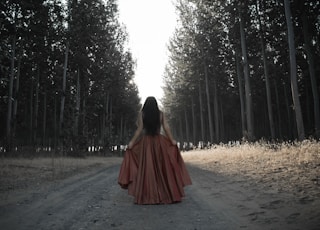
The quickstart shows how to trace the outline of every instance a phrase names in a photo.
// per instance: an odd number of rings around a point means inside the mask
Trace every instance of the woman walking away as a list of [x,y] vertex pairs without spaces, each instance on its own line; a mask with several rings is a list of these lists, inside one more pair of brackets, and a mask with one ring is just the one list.
[[[171,132],[164,115],[159,109],[155,97],[148,97],[145,102],[138,116],[137,129],[132,139],[129,143],[123,159],[118,178],[118,182],[121,187],[128,190],[129,195],[133,195],[135,204],[167,204],[180,202],[184,196],[184,186],[191,185],[191,180],[175,140],[173,138]],[[165,136],[160,134],[161,126],[165,133]]]

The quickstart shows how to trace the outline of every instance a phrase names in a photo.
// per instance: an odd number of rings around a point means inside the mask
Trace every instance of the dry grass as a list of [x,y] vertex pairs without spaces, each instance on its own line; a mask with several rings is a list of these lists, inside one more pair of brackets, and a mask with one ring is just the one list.
[[[224,175],[235,177],[244,177],[264,188],[278,191],[290,192],[301,197],[316,197],[320,198],[320,142],[308,140],[302,142],[271,145],[262,142],[251,144],[248,143],[234,146],[222,145],[218,145],[208,150],[201,150],[186,152],[183,153],[183,157],[186,162],[197,166],[203,169],[208,170]],[[109,166],[121,162],[122,158],[116,157],[59,158],[51,158],[36,158],[32,159],[20,158],[2,158],[0,162],[0,193],[7,193],[14,190],[27,188],[50,181],[59,180],[94,167],[105,166]]]
[[51,158],[35,158],[31,159],[21,158],[2,158],[0,162],[0,192],[8,192],[19,189],[23,189],[50,181],[62,179],[80,172],[83,172],[93,167],[106,166],[112,165],[120,161],[120,158],[104,157],[71,158],[63,157],[55,158]]
[[241,176],[249,179],[253,179],[257,184],[267,189],[272,189],[278,191],[291,192],[294,194],[304,196],[320,197],[320,142],[308,140],[296,143],[285,143],[274,145],[270,145],[262,142],[251,144],[248,143],[235,146],[219,145],[207,150],[201,150],[183,153],[184,160],[189,163],[197,166],[203,169],[230,176]]

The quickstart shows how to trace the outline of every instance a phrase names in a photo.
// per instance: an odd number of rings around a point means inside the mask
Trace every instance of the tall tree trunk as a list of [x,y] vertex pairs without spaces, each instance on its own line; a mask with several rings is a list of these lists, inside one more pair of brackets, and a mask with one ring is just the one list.
[[184,110],[185,124],[185,128],[186,138],[186,142],[188,142],[188,144],[190,140],[189,137],[189,124],[187,114],[186,107]]
[[195,107],[194,102],[194,97],[191,97],[192,105],[191,104],[192,108],[191,106],[192,110],[192,116],[193,132],[193,145],[197,144],[196,143],[196,136],[197,134],[196,129],[197,131],[196,122],[195,112],[194,105]]
[[37,72],[35,94],[34,111],[34,134],[33,132],[34,137],[33,139],[35,140],[38,145],[37,141],[38,125],[38,120],[39,102],[39,98],[40,80],[40,67],[38,64]]
[[13,137],[17,137],[16,136],[17,118],[18,100],[19,91],[20,79],[21,61],[21,55],[19,55],[17,67],[17,74],[16,78],[14,94],[14,99],[15,97],[13,104]]
[[101,131],[101,143],[104,148],[106,145],[106,139],[105,141],[106,135],[106,118],[107,110],[106,112],[107,98],[105,94],[103,100],[104,101],[103,106],[102,120]]
[[275,138],[275,129],[273,116],[272,103],[271,94],[269,77],[266,53],[265,52],[265,45],[264,36],[262,30],[262,26],[261,19],[259,14],[258,5],[258,1],[260,0],[257,0],[256,3],[256,8],[259,25],[259,31],[261,48],[263,61],[264,69],[265,84],[266,88],[267,100],[268,116],[269,120],[269,126],[272,140],[276,139]]
[[[65,99],[66,93],[66,82],[68,63],[69,44],[69,42],[68,41],[66,45],[64,64],[63,74],[62,91],[60,108],[59,125],[59,138],[61,138],[60,142],[61,140],[63,143],[63,134],[64,116]],[[61,144],[63,144],[62,142]],[[61,147],[63,147],[62,145]]]
[[291,86],[292,96],[293,100],[295,113],[297,129],[298,133],[298,139],[302,141],[305,137],[304,126],[301,109],[297,79],[296,60],[295,52],[294,35],[290,5],[290,0],[284,0],[285,12],[286,19],[288,32],[289,55],[290,57],[290,64]]
[[79,134],[79,124],[80,108],[80,89],[81,91],[80,86],[80,71],[78,67],[77,76],[77,84],[76,101],[75,118],[74,131],[74,135],[76,138]]
[[203,111],[203,105],[202,94],[201,83],[199,79],[199,99],[200,111],[200,115],[201,131],[201,141],[205,141],[205,135],[204,122],[203,113],[204,109]]
[[7,140],[7,150],[10,151],[12,146],[12,129],[12,111],[13,91],[14,74],[15,70],[15,59],[16,39],[16,34],[14,34],[12,40],[12,48],[11,63],[10,70],[9,85],[8,100],[7,119],[7,134],[6,132]]
[[46,118],[47,114],[47,93],[45,88],[44,92],[43,107],[43,138],[42,136],[43,140],[43,146],[46,147],[47,147],[46,140],[46,127],[47,121],[46,123],[47,117]]
[[30,133],[29,138],[30,136],[30,143],[31,145],[35,144],[32,142],[34,141],[33,138],[34,137],[33,132],[33,87],[34,89],[33,84],[33,79],[31,76],[31,80],[30,95],[30,117],[29,122],[30,120],[29,128],[30,132],[28,133]]
[[304,47],[306,51],[308,63],[310,77],[312,90],[313,100],[314,123],[315,136],[320,139],[320,117],[319,100],[319,96],[318,92],[316,76],[315,75],[315,71],[314,56],[312,52],[311,45],[311,41],[310,36],[308,30],[308,26],[306,13],[305,10],[302,16],[303,26],[304,41],[305,41]]
[[243,88],[242,82],[242,78],[240,68],[240,62],[239,57],[236,50],[235,58],[236,60],[237,80],[238,78],[239,92],[240,103],[241,115],[241,123],[242,137],[246,137],[245,136],[247,132],[246,123],[246,116],[245,112],[246,110],[245,108]]
[[104,142],[106,142],[108,140],[109,143],[109,138],[110,140],[108,133],[110,132],[108,128],[109,111],[109,100],[110,102],[109,96],[109,92],[107,92],[105,96],[105,106],[104,111],[105,115],[104,118],[105,122],[103,128],[104,126]]
[[[287,84],[283,84],[283,88],[285,100],[286,106],[287,116],[288,120],[287,118],[287,124],[288,130],[287,128],[288,138],[291,139],[293,138],[292,123],[292,119],[291,114],[292,116],[291,107],[291,103],[289,103],[289,98],[286,85]],[[279,112],[280,114],[280,111]]]
[[216,143],[218,143],[220,139],[219,118],[219,108],[217,86],[216,78],[213,79],[214,96],[213,101],[214,99],[214,113],[215,129],[215,139]]
[[219,124],[220,122],[220,140],[224,141],[225,139],[225,130],[224,119],[224,115],[222,103],[220,103],[220,116],[221,118]]
[[275,95],[276,99],[276,105],[277,111],[278,123],[279,137],[282,138],[283,138],[282,129],[282,122],[281,115],[280,102],[278,89],[276,81],[274,79],[273,83],[274,82]]
[[112,136],[112,124],[113,114],[112,116],[113,110],[113,105],[111,95],[109,98],[109,104],[110,108],[109,115],[109,137],[111,140]]
[[206,92],[207,100],[208,118],[209,128],[209,132],[210,140],[209,138],[210,143],[213,143],[214,138],[213,127],[212,121],[211,108],[211,104],[209,86],[208,75],[208,71],[207,66],[205,61],[204,63],[204,72],[205,80]]
[[180,142],[180,146],[183,146],[184,141],[185,141],[183,133],[183,126],[181,117],[178,118],[180,118],[179,121],[179,130]]
[[122,144],[123,142],[123,126],[124,124],[123,119],[124,121],[123,115],[121,115],[120,124],[120,129],[119,133],[120,131],[119,136],[119,144]]
[[57,137],[58,133],[57,126],[58,122],[57,121],[57,97],[55,93],[54,98],[54,128],[53,126],[54,130],[54,148],[56,152],[57,149]]
[[[82,128],[81,132],[83,139],[85,143],[89,143],[88,140],[88,127],[87,127],[88,125],[86,119],[86,100],[85,95],[83,95],[82,102]],[[83,145],[82,147],[84,147]]]
[[246,107],[246,111],[248,138],[250,141],[254,140],[254,122],[252,104],[252,99],[250,81],[249,71],[249,67],[247,57],[247,51],[245,38],[244,25],[243,20],[241,14],[239,15],[240,23],[240,28],[241,44],[243,60],[244,77],[245,81],[245,87]]
[[[304,100],[305,100],[305,104],[304,104],[306,109],[305,114],[305,123],[304,123],[306,130],[310,130],[314,131],[314,120],[312,118],[311,111],[313,110],[312,107],[311,103],[310,102],[310,96],[309,92],[306,92]],[[306,82],[306,79],[305,80]]]
[[[128,121],[126,118],[124,121],[124,130],[126,131],[127,130]],[[128,142],[127,138],[128,140],[127,136],[128,138],[128,133],[126,132],[126,134],[123,135],[124,139],[124,144]]]

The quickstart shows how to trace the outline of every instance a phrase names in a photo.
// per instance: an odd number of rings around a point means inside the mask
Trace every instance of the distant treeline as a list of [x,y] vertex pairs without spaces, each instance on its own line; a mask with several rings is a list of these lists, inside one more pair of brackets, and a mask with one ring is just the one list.
[[[308,137],[320,138],[319,92],[320,88],[320,14],[320,1],[260,0],[238,1],[180,0],[175,3],[179,21],[168,46],[170,57],[164,73],[164,98],[162,103],[176,138],[182,143],[216,143],[242,139],[253,141],[257,139],[276,140],[302,140]],[[0,4],[0,151],[14,150],[20,146],[36,149],[41,148],[66,152],[87,151],[89,146],[98,146],[103,151],[115,145],[126,144],[135,128],[136,115],[141,106],[137,88],[133,81],[135,63],[130,52],[126,49],[127,33],[118,20],[117,0],[83,0],[15,1],[3,0]]]
[[163,103],[176,135],[180,141],[190,142],[207,141],[214,143],[224,142],[243,139],[251,141],[261,139],[280,141],[297,139],[302,140],[310,137],[319,139],[320,135],[319,93],[320,85],[320,1],[260,0],[239,1],[235,0],[224,1],[220,0],[213,1],[179,0],[176,4],[176,10],[179,16],[179,24],[169,44],[170,57],[165,73],[165,96]]
[[16,1],[6,0],[0,2],[0,109],[0,145],[1,151],[15,150],[17,146],[29,146],[35,149],[42,145],[45,149],[58,149],[62,151],[86,151],[89,146],[101,146],[106,148],[115,144],[126,142],[131,135],[135,128],[135,116],[140,107],[137,87],[133,81],[135,63],[130,52],[126,49],[127,33],[118,20],[117,0],[69,0],[65,1],[59,0]]

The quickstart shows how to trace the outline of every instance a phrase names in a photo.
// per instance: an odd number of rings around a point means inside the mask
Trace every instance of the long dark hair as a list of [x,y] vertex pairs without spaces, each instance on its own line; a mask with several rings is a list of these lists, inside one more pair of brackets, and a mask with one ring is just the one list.
[[156,99],[153,97],[148,97],[145,102],[142,108],[143,124],[143,126],[146,132],[146,134],[151,135],[155,135],[159,132],[160,128],[160,112]]

